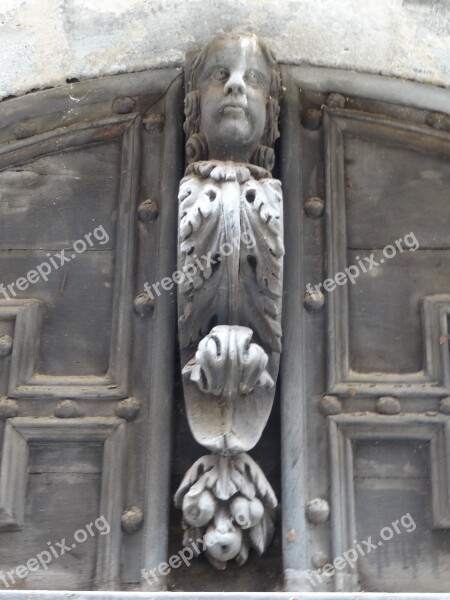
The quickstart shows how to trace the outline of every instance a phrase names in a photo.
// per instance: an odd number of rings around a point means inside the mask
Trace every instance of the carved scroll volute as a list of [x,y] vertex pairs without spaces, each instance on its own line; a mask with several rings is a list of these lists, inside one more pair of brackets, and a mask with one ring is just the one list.
[[251,34],[216,37],[201,52],[193,65],[190,86],[185,103],[188,166],[179,191],[179,236],[178,271],[183,274],[179,295],[179,330],[185,399],[190,427],[195,439],[214,454],[202,458],[189,470],[176,494],[175,501],[182,510],[187,539],[203,534],[206,554],[215,568],[225,568],[228,560],[235,559],[240,565],[246,561],[250,547],[262,554],[273,536],[273,512],[277,504],[275,494],[261,470],[247,454],[260,439],[273,405],[281,348],[281,313],[283,254],[283,212],[281,184],[270,176],[274,161],[273,145],[278,135],[280,76],[274,56],[265,44]]

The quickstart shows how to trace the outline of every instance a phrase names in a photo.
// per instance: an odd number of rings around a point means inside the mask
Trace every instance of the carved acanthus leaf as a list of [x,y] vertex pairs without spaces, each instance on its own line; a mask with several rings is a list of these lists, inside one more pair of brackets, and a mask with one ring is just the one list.
[[241,325],[250,327],[254,332],[256,341],[268,352],[281,352],[281,328],[280,321],[282,290],[283,224],[281,184],[276,180],[268,178],[256,179],[254,175],[265,176],[264,170],[230,163],[199,163],[191,166],[192,175],[182,181],[180,189],[180,222],[179,229],[180,245],[179,268],[188,274],[180,289],[180,338],[183,349],[195,345],[216,324]]
[[199,494],[206,489],[210,489],[219,500],[228,500],[238,492],[249,500],[253,500],[256,497],[273,510],[278,504],[276,496],[261,469],[253,459],[245,452],[232,457],[225,457],[218,455],[209,455],[201,457],[186,473],[175,495],[175,505],[181,509],[184,496],[191,490],[194,496]]
[[273,521],[269,514],[265,513],[260,521],[249,531],[250,541],[257,554],[262,555],[270,544],[274,533],[274,526]]
[[[220,285],[223,277],[226,273],[226,265],[218,265],[217,259],[220,255],[219,250],[225,240],[225,236],[220,201],[221,189],[212,182],[207,185],[197,178],[187,178],[181,183],[179,197],[180,203],[179,212],[180,216],[179,233],[179,268],[187,275],[180,286],[180,303],[181,315],[179,320],[181,346],[185,348],[196,342],[209,332],[211,320],[215,314],[227,314],[227,294],[220,294]],[[217,274],[217,266],[223,267]]]
[[281,184],[278,180],[269,179],[259,182],[249,181],[243,186],[241,206],[241,228],[245,237],[252,237],[255,246],[240,254],[240,280],[242,304],[242,321],[256,333],[257,339],[263,341],[263,347],[274,352],[281,352],[281,325],[280,321],[282,292],[282,259],[284,254],[282,201]]

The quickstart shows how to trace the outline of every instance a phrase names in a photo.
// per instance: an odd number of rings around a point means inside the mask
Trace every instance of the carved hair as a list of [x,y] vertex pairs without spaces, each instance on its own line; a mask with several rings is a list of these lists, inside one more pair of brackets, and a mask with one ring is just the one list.
[[255,39],[269,68],[271,76],[269,91],[269,96],[266,108],[266,124],[262,139],[250,159],[251,163],[271,171],[273,167],[275,159],[273,147],[276,140],[280,135],[278,130],[279,102],[281,94],[281,80],[279,68],[273,53],[265,43],[253,34],[245,33],[243,34],[226,34],[215,37],[204,47],[194,62],[189,85],[189,91],[185,98],[185,117],[184,130],[187,138],[186,147],[186,159],[188,164],[194,162],[208,159],[208,147],[205,135],[200,132],[200,101],[199,82],[206,60],[207,55],[211,47],[217,40],[238,39],[245,37]]

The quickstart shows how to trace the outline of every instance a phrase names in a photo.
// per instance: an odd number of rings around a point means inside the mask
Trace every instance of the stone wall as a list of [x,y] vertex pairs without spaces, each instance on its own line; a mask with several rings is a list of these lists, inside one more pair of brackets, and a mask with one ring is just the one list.
[[314,64],[395,76],[450,87],[450,0],[0,0],[0,98],[22,94],[34,89],[64,84],[66,80],[91,78],[113,74],[181,64],[186,51],[199,47],[215,33],[237,30],[253,30],[272,46],[281,62]]

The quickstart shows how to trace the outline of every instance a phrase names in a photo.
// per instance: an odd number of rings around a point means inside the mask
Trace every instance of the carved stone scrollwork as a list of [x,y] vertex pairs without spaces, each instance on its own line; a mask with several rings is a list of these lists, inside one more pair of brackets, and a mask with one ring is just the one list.
[[278,136],[279,97],[281,88],[279,71],[273,53],[254,35],[243,34],[216,37],[202,50],[193,65],[190,85],[185,104],[186,151],[188,166],[179,191],[179,242],[178,267],[180,275],[179,326],[184,392],[189,424],[195,439],[214,454],[199,459],[186,474],[175,496],[176,506],[182,509],[186,544],[199,535],[203,536],[206,556],[215,568],[224,569],[231,558],[241,565],[246,562],[251,547],[261,555],[272,541],[277,497],[262,471],[247,453],[260,439],[273,405],[281,348],[281,318],[283,255],[283,210],[281,185],[270,173],[274,160],[273,144]]
[[253,335],[252,330],[246,327],[234,326],[217,326],[200,342],[195,359],[186,365],[183,374],[189,374],[191,381],[196,382],[199,388],[203,393],[230,398],[251,393],[258,387],[274,388],[274,381],[266,370],[268,356],[260,346],[250,342]]

